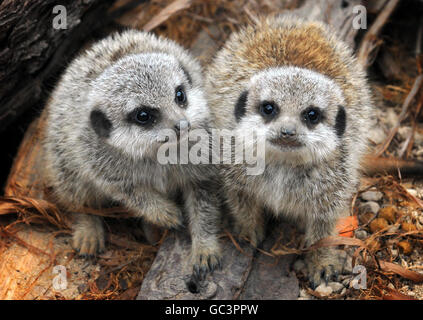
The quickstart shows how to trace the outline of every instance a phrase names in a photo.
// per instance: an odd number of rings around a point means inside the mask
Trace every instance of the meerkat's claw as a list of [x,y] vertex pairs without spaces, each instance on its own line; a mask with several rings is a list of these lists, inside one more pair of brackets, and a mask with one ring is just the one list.
[[79,256],[89,258],[90,256],[94,256],[105,251],[105,238],[103,226],[101,220],[97,217],[91,217],[84,215],[80,215],[74,227],[72,238],[72,244],[74,249],[78,252]]
[[193,272],[190,279],[187,283],[187,289],[192,293],[199,293],[200,285],[205,279],[207,275],[215,270],[222,268],[222,259],[220,254],[214,254],[204,255],[202,254],[197,257],[196,261],[193,265]]
[[221,269],[221,261],[222,259],[220,254],[218,253],[210,253],[208,254],[200,254],[195,257],[193,265],[193,276],[197,279],[201,281],[202,281],[206,278],[207,274],[212,272],[217,269]]
[[339,275],[342,271],[343,267],[343,263],[338,255],[333,251],[331,250],[326,252],[324,251],[313,252],[309,254],[308,258],[306,259],[310,283],[313,290],[317,288],[320,284],[324,283],[328,284],[332,280],[337,280]]
[[93,257],[105,251],[105,245],[104,236],[96,234],[92,235],[84,235],[79,232],[75,232],[73,236],[73,246],[78,252],[79,256],[86,258]]

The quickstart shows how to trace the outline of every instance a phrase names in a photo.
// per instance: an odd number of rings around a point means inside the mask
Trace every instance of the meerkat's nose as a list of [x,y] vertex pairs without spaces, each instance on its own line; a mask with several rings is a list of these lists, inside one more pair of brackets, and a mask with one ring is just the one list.
[[282,137],[286,138],[290,138],[295,136],[296,134],[296,129],[294,125],[288,126],[288,125],[283,128],[282,127],[281,133]]
[[176,123],[174,126],[178,134],[181,130],[189,130],[190,128],[190,122],[185,119],[182,119],[177,122]]

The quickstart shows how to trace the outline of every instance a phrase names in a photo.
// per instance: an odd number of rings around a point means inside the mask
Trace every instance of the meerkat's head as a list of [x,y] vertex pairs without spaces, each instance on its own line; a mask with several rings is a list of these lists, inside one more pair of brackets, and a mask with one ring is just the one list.
[[258,73],[251,78],[247,88],[240,95],[235,108],[235,113],[238,123],[236,131],[240,134],[247,132],[253,128],[266,139],[266,158],[270,161],[275,160],[290,164],[294,166],[304,164],[317,163],[329,158],[341,143],[346,126],[347,116],[343,106],[345,102],[343,96],[341,88],[332,80],[325,76],[316,72],[296,67],[280,67],[268,69]]
[[189,70],[174,56],[163,53],[143,53],[134,55],[126,56],[104,71],[91,85],[88,101],[90,112],[90,124],[97,135],[107,143],[125,152],[134,158],[153,157],[157,156],[157,150],[164,141],[160,137],[164,131],[174,130],[177,136],[182,127],[196,129],[206,125],[209,118],[208,108],[201,88],[202,84],[192,82],[199,77],[192,77]]

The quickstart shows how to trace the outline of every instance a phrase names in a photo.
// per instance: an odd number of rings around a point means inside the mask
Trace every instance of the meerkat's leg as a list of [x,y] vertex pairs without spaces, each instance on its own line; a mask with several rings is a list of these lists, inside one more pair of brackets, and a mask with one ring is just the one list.
[[82,214],[74,213],[73,234],[73,247],[78,250],[80,255],[85,257],[94,256],[98,253],[105,251],[105,236],[102,218],[97,216]]
[[221,265],[221,252],[218,238],[218,234],[220,225],[220,209],[218,205],[218,200],[215,193],[207,191],[206,188],[195,187],[184,190],[185,204],[189,219],[189,224],[192,242],[191,257],[190,261],[193,267],[193,275],[200,280],[204,279],[207,273],[212,271]]
[[[320,248],[316,250],[308,253],[307,252],[305,260],[307,264],[308,274],[312,287],[315,288],[324,281],[327,283],[331,278],[336,277],[342,270],[344,263],[333,248]],[[318,241],[334,234],[335,220],[328,215],[321,215],[316,214],[311,218],[307,220],[305,238],[305,243],[307,247],[312,245]]]
[[264,211],[262,206],[254,199],[241,191],[231,190],[227,193],[228,202],[235,221],[235,231],[241,239],[244,238],[248,238],[252,245],[256,247],[264,240],[265,232]]
[[159,228],[152,224],[146,221],[142,221],[142,229],[145,237],[150,244],[154,245],[158,243],[161,237],[161,233]]
[[128,188],[126,193],[117,193],[112,197],[116,200],[119,201],[132,211],[141,217],[143,217],[147,222],[167,229],[180,227],[183,223],[183,217],[181,209],[175,202],[167,198],[162,194],[157,191],[147,188]]

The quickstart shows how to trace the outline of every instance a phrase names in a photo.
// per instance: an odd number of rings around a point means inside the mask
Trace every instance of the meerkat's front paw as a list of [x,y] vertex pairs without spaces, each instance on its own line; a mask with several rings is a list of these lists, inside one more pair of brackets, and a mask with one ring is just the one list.
[[100,218],[85,215],[81,215],[77,219],[74,225],[73,229],[73,245],[74,249],[78,251],[79,255],[86,258],[94,256],[98,253],[105,251],[105,238],[104,229]]
[[191,259],[193,268],[193,277],[201,281],[204,280],[208,273],[210,273],[217,269],[221,269],[221,264],[222,258],[221,253],[218,248],[208,247],[193,250]]
[[341,273],[342,273],[345,260],[337,251],[332,249],[322,248],[308,254],[307,255],[305,260],[307,265],[308,276],[313,289],[317,288],[321,283],[325,282],[326,284],[332,279],[336,280]]
[[152,208],[146,213],[145,217],[149,222],[161,227],[168,229],[175,228],[175,229],[180,228],[183,224],[183,217],[181,209],[176,204],[171,201],[164,200],[159,202],[158,202],[156,207]]
[[263,224],[258,224],[253,226],[251,225],[241,224],[237,224],[235,227],[235,231],[240,239],[248,239],[249,242],[255,247],[259,246],[263,241],[265,237],[265,229]]

